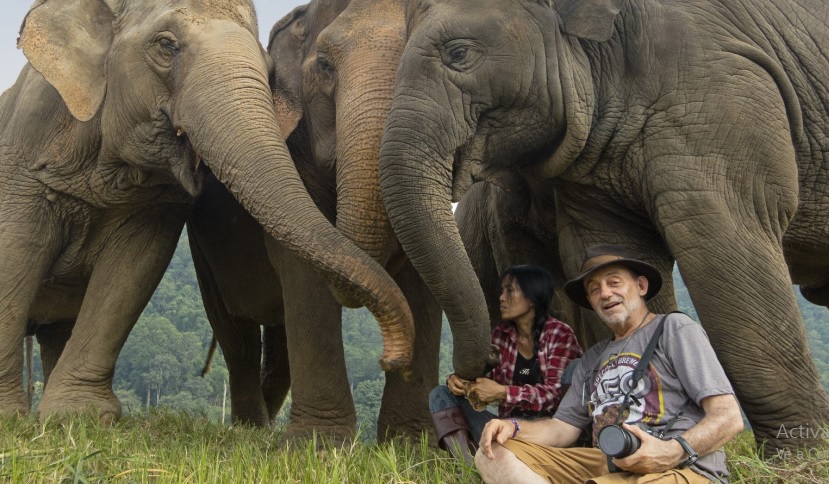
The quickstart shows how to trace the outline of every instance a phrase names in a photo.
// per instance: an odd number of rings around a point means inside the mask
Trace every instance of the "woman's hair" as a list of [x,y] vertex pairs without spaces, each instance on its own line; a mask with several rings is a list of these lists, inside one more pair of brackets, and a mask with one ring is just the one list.
[[535,315],[532,328],[533,332],[533,353],[537,354],[540,336],[550,312],[550,304],[553,296],[554,288],[553,278],[547,270],[537,265],[518,265],[507,268],[502,274],[499,281],[499,289],[507,281],[515,281],[523,294],[529,301],[535,310]]

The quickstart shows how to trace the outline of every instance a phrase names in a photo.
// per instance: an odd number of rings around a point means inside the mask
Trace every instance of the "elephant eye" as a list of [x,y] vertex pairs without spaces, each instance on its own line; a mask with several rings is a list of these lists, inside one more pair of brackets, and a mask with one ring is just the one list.
[[441,50],[441,57],[443,64],[452,69],[461,72],[470,70],[478,66],[483,56],[482,51],[477,44],[470,40],[466,39],[456,39],[446,43]]
[[163,67],[169,67],[180,51],[179,45],[175,37],[171,33],[165,32],[159,34],[154,38],[151,49],[151,55],[154,61]]
[[322,72],[328,74],[335,72],[335,67],[333,63],[326,54],[322,53],[318,53],[316,60],[316,64],[318,69]]
[[468,49],[464,47],[461,47],[449,52],[449,59],[450,63],[456,63],[461,62],[467,57]]

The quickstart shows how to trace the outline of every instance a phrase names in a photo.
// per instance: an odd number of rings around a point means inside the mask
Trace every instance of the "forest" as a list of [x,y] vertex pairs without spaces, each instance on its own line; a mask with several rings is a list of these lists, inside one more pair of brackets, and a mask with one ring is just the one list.
[[[230,402],[226,386],[228,373],[220,351],[216,353],[211,369],[204,378],[200,376],[213,335],[203,308],[186,237],[183,233],[167,272],[131,334],[119,357],[115,374],[114,387],[126,413],[144,412],[156,406],[174,409],[220,421],[224,418],[229,424]],[[384,383],[384,376],[377,363],[382,347],[379,329],[371,314],[365,309],[347,310],[343,310],[343,336],[349,378],[356,407],[361,438],[372,440],[376,434],[376,420]],[[807,303],[797,292],[806,329],[809,345],[824,387],[829,391],[829,313],[826,308]],[[451,333],[444,319],[441,343],[440,380],[451,372]],[[696,319],[696,314],[685,287],[675,269],[674,275],[679,308]],[[42,375],[38,351],[35,344],[34,363],[35,403],[42,388]],[[287,422],[290,406],[290,395],[277,420],[277,424]]]

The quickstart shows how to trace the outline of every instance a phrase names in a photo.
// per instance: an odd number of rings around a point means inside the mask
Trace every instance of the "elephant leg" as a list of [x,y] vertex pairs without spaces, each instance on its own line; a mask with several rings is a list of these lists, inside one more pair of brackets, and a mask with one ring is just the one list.
[[274,326],[265,326],[263,336],[263,356],[261,382],[265,403],[270,421],[273,421],[280,410],[291,387],[291,382],[286,329],[283,322]]
[[[766,232],[756,219],[745,217],[723,221],[718,214],[727,213],[718,201],[689,199],[673,201],[678,210],[705,207],[704,214],[667,225],[666,235],[677,256],[680,271],[715,350],[733,385],[759,445],[763,445],[767,456],[782,448],[819,444],[820,440],[801,433],[788,434],[792,429],[817,428],[829,419],[829,400],[821,384],[807,344],[804,327],[778,237]],[[709,227],[719,227],[737,222],[739,226],[713,232]],[[740,214],[752,213],[741,209]]]
[[49,378],[72,333],[76,321],[73,320],[69,321],[59,321],[47,324],[39,325],[35,331],[36,338],[40,347],[40,354],[44,380],[44,386],[48,384]]
[[221,347],[228,370],[229,386],[231,398],[231,419],[234,424],[244,424],[262,427],[271,424],[260,380],[262,350],[261,345],[261,327],[257,322],[225,313],[218,317],[215,311],[210,319],[217,341]]
[[251,319],[232,315],[228,310],[216,280],[215,274],[206,257],[200,242],[200,233],[188,226],[190,248],[205,310],[216,340],[220,346],[227,366],[231,399],[231,419],[233,423],[266,426],[270,423],[259,378],[261,359],[261,332],[259,324]]
[[438,384],[438,376],[442,311],[436,300],[411,263],[407,261],[395,278],[396,282],[403,291],[412,310],[416,326],[414,357],[408,381],[398,372],[385,372],[386,381],[378,419],[378,440],[382,441],[400,435],[419,439],[423,431],[429,431],[432,427],[428,403],[429,392]]
[[0,214],[0,275],[0,413],[5,414],[19,413],[23,414],[28,413],[30,404],[27,400],[23,387],[23,340],[25,336],[30,311],[48,268],[51,264],[58,250],[56,241],[47,235],[59,233],[56,223],[51,227],[41,226],[31,221],[43,219],[41,215],[12,213],[3,210]]
[[354,437],[356,426],[356,412],[347,375],[342,336],[342,309],[331,294],[325,281],[283,248],[269,238],[267,242],[269,255],[283,282],[283,293],[285,308],[285,325],[288,344],[288,355],[291,372],[291,391],[292,399],[290,417],[285,436],[288,441],[309,438],[314,432],[335,442],[350,440]]
[[[778,86],[761,72],[759,82],[751,82],[753,89],[751,106],[742,101],[744,83],[737,83],[711,93],[700,113],[711,118],[697,120],[701,125],[733,127],[713,133],[696,133],[692,143],[675,146],[665,142],[646,146],[647,157],[657,159],[648,178],[653,187],[655,216],[674,255],[702,323],[743,407],[759,447],[771,458],[777,450],[823,443],[812,430],[829,421],[829,402],[809,350],[804,326],[783,251],[783,238],[798,208],[800,190],[796,148],[789,140],[791,114],[780,97]],[[704,153],[694,156],[687,154],[687,146],[702,146]],[[762,122],[746,121],[762,111]]]
[[171,259],[184,223],[184,207],[159,206],[145,211],[124,222],[117,230],[109,235],[97,258],[74,329],[51,375],[38,407],[38,413],[43,414],[75,412],[90,407],[96,408],[101,422],[109,422],[121,415],[121,406],[111,387],[116,360],[132,328],[154,292]]

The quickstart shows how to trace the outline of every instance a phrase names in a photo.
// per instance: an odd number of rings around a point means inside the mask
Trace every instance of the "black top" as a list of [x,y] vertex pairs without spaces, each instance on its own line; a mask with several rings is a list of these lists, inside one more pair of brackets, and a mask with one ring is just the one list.
[[[512,379],[512,384],[517,386],[524,385],[536,385],[543,382],[537,353],[530,359],[525,358],[517,351],[515,368]],[[532,412],[534,411],[522,411],[515,408],[510,412],[509,416],[529,419],[533,420],[541,418],[547,418],[553,415],[553,411]]]
[[535,385],[541,382],[540,366],[538,362],[538,357],[536,353],[530,360],[526,358],[517,351],[515,367],[512,380],[514,385]]

